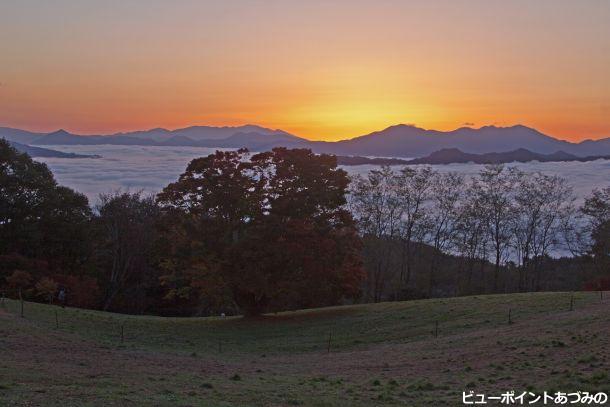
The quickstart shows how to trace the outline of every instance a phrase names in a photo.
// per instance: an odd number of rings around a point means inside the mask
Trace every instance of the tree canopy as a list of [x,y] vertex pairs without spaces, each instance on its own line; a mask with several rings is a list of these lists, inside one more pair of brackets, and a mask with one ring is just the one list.
[[218,296],[229,295],[244,312],[254,315],[272,309],[335,304],[344,298],[357,296],[363,276],[360,257],[360,240],[350,213],[345,208],[345,194],[349,181],[346,173],[337,167],[335,156],[315,155],[310,150],[277,148],[272,151],[251,155],[246,150],[218,152],[192,161],[177,182],[169,185],[158,197],[168,216],[165,228],[171,231],[167,244],[171,245],[174,258],[165,263],[169,272],[165,277],[171,295],[189,296],[212,291]]
[[91,210],[85,196],[70,189],[57,184],[51,172],[45,164],[34,161],[26,154],[18,152],[5,141],[0,139],[0,254],[14,253],[28,257],[47,260],[52,268],[68,270],[74,269],[83,261],[87,253],[87,223],[91,216]]

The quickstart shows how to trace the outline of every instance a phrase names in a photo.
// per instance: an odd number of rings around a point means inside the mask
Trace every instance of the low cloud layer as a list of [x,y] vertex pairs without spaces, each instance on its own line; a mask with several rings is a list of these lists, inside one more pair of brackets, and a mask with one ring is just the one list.
[[[60,184],[68,186],[86,194],[92,204],[96,204],[100,193],[107,193],[120,188],[133,191],[141,190],[153,193],[158,192],[169,183],[175,181],[192,159],[212,153],[216,149],[185,147],[112,146],[106,144],[95,146],[53,146],[54,149],[66,152],[102,155],[99,159],[38,158],[48,164]],[[572,186],[579,201],[590,193],[592,189],[610,185],[610,160],[598,160],[590,162],[530,163],[509,164],[525,171],[538,171],[548,174],[555,174],[566,178]],[[470,176],[476,174],[483,166],[470,164],[453,164],[447,165],[433,166],[441,172],[454,171]],[[376,166],[366,166],[344,167],[350,173],[365,173]]]

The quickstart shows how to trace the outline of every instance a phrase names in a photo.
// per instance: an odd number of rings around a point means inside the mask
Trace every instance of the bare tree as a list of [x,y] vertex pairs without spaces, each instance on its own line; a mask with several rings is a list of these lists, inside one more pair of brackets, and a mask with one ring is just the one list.
[[380,301],[388,281],[394,277],[395,271],[392,267],[391,261],[393,253],[393,246],[392,241],[398,232],[401,210],[393,183],[395,173],[388,167],[383,167],[379,170],[372,170],[367,177],[357,176],[352,179],[349,204],[365,243],[365,248],[368,252],[366,268],[369,276],[369,294],[374,302]]
[[600,189],[594,189],[589,197],[587,197],[581,211],[589,217],[590,221],[594,227],[598,227],[610,220],[610,186]]
[[584,215],[579,208],[573,204],[568,207],[566,207],[561,226],[560,235],[564,248],[574,257],[582,256],[586,255],[590,247],[590,230],[586,225],[587,223]]
[[515,189],[516,178],[514,170],[500,165],[489,165],[484,168],[473,181],[472,187],[479,204],[483,210],[490,246],[494,261],[493,291],[498,292],[499,273],[502,262],[506,259],[511,245],[514,210],[514,202],[513,197]]
[[458,209],[458,215],[456,221],[456,231],[454,235],[454,245],[457,253],[464,259],[467,276],[466,283],[466,293],[473,293],[473,278],[475,266],[478,260],[481,264],[481,268],[484,265],[487,255],[486,251],[487,247],[487,223],[485,210],[481,204],[476,198],[476,194],[471,187],[467,187],[463,194],[463,200]]
[[[421,168],[407,167],[396,173],[388,168],[371,172],[367,178],[357,177],[352,186],[352,208],[363,236],[370,236],[369,253],[365,254],[368,263],[370,294],[374,301],[379,301],[387,288],[387,282],[398,280],[395,289],[416,289],[420,295],[427,288],[429,296],[434,296],[441,283],[446,284],[445,274],[440,273],[441,265],[459,264],[454,279],[453,293],[473,293],[486,290],[497,292],[504,290],[541,290],[545,284],[544,268],[551,255],[574,246],[570,233],[583,237],[585,229],[591,234],[596,233],[591,239],[602,253],[601,258],[607,258],[608,215],[608,200],[610,189],[594,192],[580,212],[581,219],[575,219],[576,210],[572,191],[563,178],[537,173],[526,173],[510,167],[491,165],[486,167],[468,182],[456,173],[439,174],[428,167]],[[426,254],[423,272],[427,270],[428,285],[417,276],[416,283],[423,286],[413,287],[413,269],[416,257],[420,253]],[[488,263],[493,262],[493,275],[485,273]],[[579,222],[589,224],[588,229],[576,227]],[[450,259],[447,254],[458,254],[462,259]],[[506,277],[500,278],[500,270],[507,270]],[[588,245],[590,255],[593,246]]]
[[581,213],[585,216],[585,233],[589,236],[587,248],[588,253],[592,256],[595,266],[601,271],[610,264],[610,186],[600,189],[595,189],[589,197],[587,197],[581,209]]
[[433,182],[431,190],[431,201],[426,219],[428,227],[427,232],[429,239],[429,243],[433,246],[434,250],[429,266],[429,296],[432,296],[434,290],[436,285],[436,270],[440,256],[451,249],[451,245],[455,241],[454,237],[457,231],[457,222],[459,214],[459,206],[462,200],[464,182],[464,178],[456,173],[448,173],[444,174],[436,174],[433,178]]
[[528,279],[528,272],[534,273],[531,277],[531,289],[539,290],[541,282],[540,269],[540,260],[548,254],[550,248],[559,246],[560,231],[565,219],[570,213],[571,204],[573,200],[571,188],[567,186],[566,181],[558,176],[551,176],[538,173],[528,174],[520,172],[514,172],[517,179],[514,200],[514,213],[513,222],[514,246],[519,265],[519,290],[523,291],[526,287]]
[[413,241],[422,241],[425,231],[424,227],[425,215],[425,206],[429,199],[434,177],[436,173],[429,167],[415,169],[408,167],[404,167],[393,179],[393,185],[399,201],[401,210],[400,234],[400,238],[402,245],[400,275],[400,281],[404,286],[408,286],[410,282],[412,273]]

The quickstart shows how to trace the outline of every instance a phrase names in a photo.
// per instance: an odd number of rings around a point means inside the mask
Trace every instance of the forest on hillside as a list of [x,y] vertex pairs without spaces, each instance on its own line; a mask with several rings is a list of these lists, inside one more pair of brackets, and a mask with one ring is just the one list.
[[428,167],[393,169],[383,166],[364,176],[348,177],[333,155],[317,155],[306,149],[276,148],[269,152],[223,151],[193,160],[176,182],[169,184],[156,197],[128,190],[102,194],[94,207],[80,192],[58,185],[48,167],[13,149],[8,143],[0,140],[0,292],[9,297],[126,313],[168,315],[259,314],[264,312],[344,304],[490,293],[610,289],[610,186],[592,191],[582,205],[576,205],[570,186],[560,177],[522,171],[497,165],[486,166],[471,180],[454,173],[441,174]]

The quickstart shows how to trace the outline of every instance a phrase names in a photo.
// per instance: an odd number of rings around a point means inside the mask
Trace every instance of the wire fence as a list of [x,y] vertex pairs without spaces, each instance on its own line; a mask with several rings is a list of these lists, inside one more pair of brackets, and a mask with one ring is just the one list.
[[[382,342],[387,343],[402,343],[426,338],[435,339],[484,327],[512,326],[534,315],[546,312],[575,311],[579,306],[597,302],[605,302],[605,291],[556,294],[553,301],[538,308],[509,301],[497,309],[480,311],[480,315],[462,319],[451,307],[451,302],[446,299],[436,299],[436,315],[424,319],[412,314],[411,320],[400,317],[393,325],[391,320],[383,326],[357,322],[351,327],[334,328],[337,319],[321,320],[314,328],[297,319],[285,321],[288,326],[281,326],[282,319],[270,316],[268,320],[248,320],[237,317],[189,318],[171,318],[104,313],[99,311],[58,306],[50,307],[17,299],[8,299],[8,290],[0,292],[0,309],[40,326],[79,335],[110,344],[125,346],[172,346],[180,349],[222,354],[252,352],[269,353],[287,351],[297,352],[318,351],[327,353],[352,347]],[[392,310],[392,315],[400,315],[400,310]],[[278,325],[277,329],[268,327],[270,323]]]

